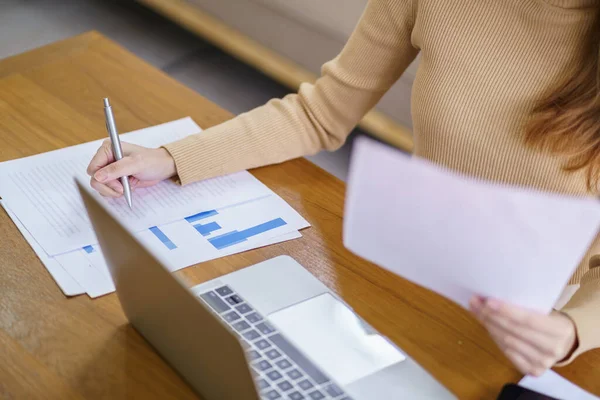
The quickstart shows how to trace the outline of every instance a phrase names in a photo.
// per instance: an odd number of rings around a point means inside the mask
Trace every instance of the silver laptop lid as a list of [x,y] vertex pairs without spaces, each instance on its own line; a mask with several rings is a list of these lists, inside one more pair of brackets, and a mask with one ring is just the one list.
[[255,400],[259,399],[244,351],[237,337],[158,260],[136,240],[132,233],[120,223],[88,185],[77,180],[77,184],[114,282],[119,300],[127,318],[135,328],[183,377],[196,391],[209,400],[224,399]]

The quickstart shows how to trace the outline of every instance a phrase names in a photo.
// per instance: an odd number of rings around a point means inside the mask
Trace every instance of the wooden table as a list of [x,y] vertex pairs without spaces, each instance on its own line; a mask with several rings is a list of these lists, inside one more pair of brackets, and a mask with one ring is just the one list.
[[[290,254],[345,300],[372,325],[386,335],[462,399],[493,399],[505,382],[514,382],[521,378],[496,348],[483,329],[464,311],[447,301],[352,255],[342,246],[343,183],[304,159],[300,159],[280,165],[252,171],[256,176],[286,200],[312,224],[301,239],[202,264],[179,272],[193,283],[199,283],[278,255]],[[7,215],[2,211],[0,215],[0,380],[0,398],[89,399],[101,398],[180,399],[197,397],[181,379],[128,324],[114,294],[95,300],[82,296],[66,299]],[[113,103],[120,129],[124,132],[190,116],[204,129],[231,118],[230,114],[142,61],[97,33],[92,32],[0,61],[0,162],[106,137],[101,99],[108,95]],[[560,372],[595,393],[600,393],[600,352],[590,352]]]

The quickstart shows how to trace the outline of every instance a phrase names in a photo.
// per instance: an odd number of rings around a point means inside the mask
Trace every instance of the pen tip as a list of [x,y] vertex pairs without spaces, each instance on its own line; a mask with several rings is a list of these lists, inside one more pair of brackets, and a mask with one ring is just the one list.
[[104,98],[103,100],[104,104],[104,107],[110,107],[110,103],[108,98]]

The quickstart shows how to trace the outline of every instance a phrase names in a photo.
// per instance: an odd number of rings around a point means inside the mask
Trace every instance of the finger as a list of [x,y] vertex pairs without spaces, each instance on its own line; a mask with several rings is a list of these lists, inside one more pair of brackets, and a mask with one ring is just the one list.
[[118,161],[112,163],[100,169],[94,174],[94,178],[100,182],[104,183],[105,182],[118,179],[124,176],[134,175],[140,170],[141,166],[140,167],[141,162],[139,157],[134,156],[132,157],[128,156]]
[[484,303],[484,299],[479,296],[475,295],[470,299],[469,304],[471,311],[476,315],[480,314],[481,310],[483,309]]
[[97,192],[103,196],[107,197],[116,198],[120,197],[121,195],[109,187],[101,183],[96,181],[95,179],[91,178],[90,183],[91,187],[97,191]]
[[140,182],[138,178],[131,176],[130,175],[129,180],[130,186],[132,190],[138,187],[139,183]]
[[532,367],[537,368],[548,369],[553,366],[556,360],[552,357],[540,351],[529,343],[494,326],[486,326],[491,335],[502,350],[505,351],[511,350],[521,355]]
[[494,299],[487,299],[486,304],[492,313],[511,321],[512,323],[523,327],[541,332],[551,336],[556,336],[555,330],[553,324],[549,323],[550,320],[547,315],[538,313]]
[[121,196],[120,195],[124,193],[122,192],[124,191],[122,183],[121,184],[120,180],[112,180],[114,181],[109,181],[102,183],[107,186]]
[[513,336],[527,343],[544,354],[550,356],[554,356],[555,350],[555,343],[554,339],[541,332],[516,324],[513,320],[498,315],[490,311],[488,307],[484,307],[479,315],[480,321],[487,327],[494,327],[501,330],[507,335]]
[[529,360],[517,351],[510,348],[504,346],[499,338],[496,337],[497,334],[493,332],[489,332],[492,337],[503,351],[505,355],[511,362],[521,373],[526,374],[531,374],[535,368],[531,364]]
[[87,170],[88,175],[92,176],[97,171],[103,167],[115,161],[110,141],[108,139],[105,140],[92,159],[89,164]]
[[144,181],[132,176],[129,177],[131,188],[133,189],[144,188],[156,185],[161,181],[157,180]]
[[505,353],[507,357],[520,372],[524,374],[530,374],[534,373],[536,369],[532,367],[524,357],[518,353],[513,350],[507,349]]

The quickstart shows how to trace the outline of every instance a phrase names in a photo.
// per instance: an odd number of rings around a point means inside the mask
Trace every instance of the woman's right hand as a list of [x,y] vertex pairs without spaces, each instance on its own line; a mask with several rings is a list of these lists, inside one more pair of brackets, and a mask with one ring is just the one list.
[[92,159],[86,172],[91,176],[91,186],[102,195],[108,197],[119,197],[123,195],[123,187],[119,179],[123,176],[129,176],[131,189],[151,186],[176,174],[175,162],[167,150],[163,148],[153,149],[122,142],[123,157],[120,161],[115,161],[110,140],[106,140]]

